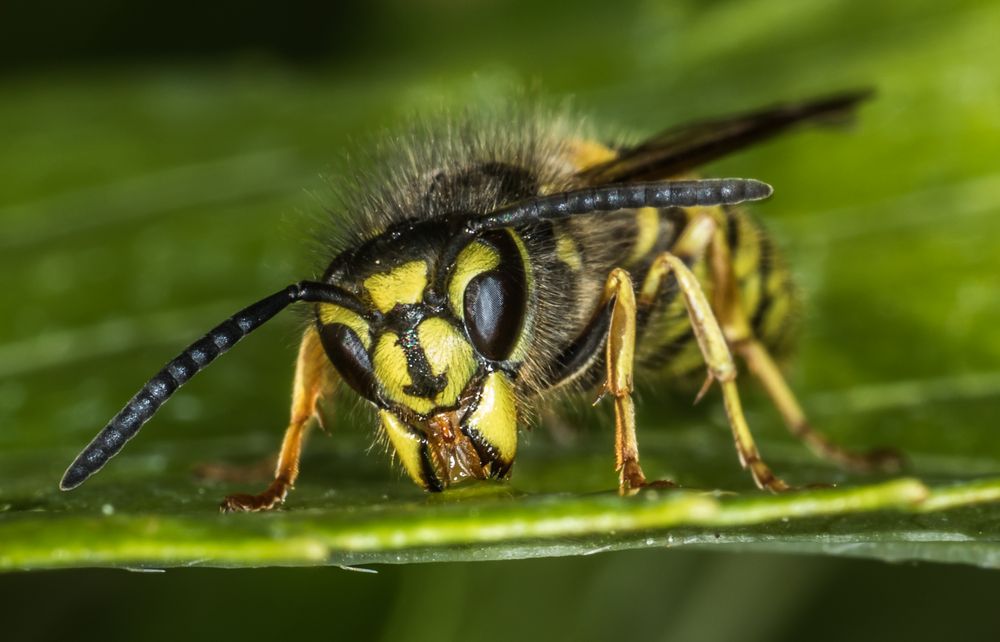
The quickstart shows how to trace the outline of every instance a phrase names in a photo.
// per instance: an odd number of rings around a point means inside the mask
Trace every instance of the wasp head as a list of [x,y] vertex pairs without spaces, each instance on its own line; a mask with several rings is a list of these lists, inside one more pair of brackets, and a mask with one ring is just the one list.
[[333,304],[317,305],[317,322],[325,351],[345,382],[377,407],[380,424],[410,477],[425,489],[438,490],[465,479],[503,478],[508,474],[516,454],[518,418],[516,395],[517,372],[525,351],[529,293],[525,252],[518,236],[510,230],[495,231],[471,240],[447,266],[439,261],[450,234],[439,225],[412,226],[403,234],[387,232],[342,263],[351,267],[327,276],[341,284],[352,282],[360,305],[354,308]]

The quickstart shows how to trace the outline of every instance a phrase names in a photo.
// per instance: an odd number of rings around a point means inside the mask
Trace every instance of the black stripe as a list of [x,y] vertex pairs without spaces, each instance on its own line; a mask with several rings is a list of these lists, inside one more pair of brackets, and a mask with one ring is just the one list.
[[[667,309],[676,299],[680,293],[680,289],[673,274],[671,274],[661,281],[659,287],[650,305],[638,307],[636,316],[637,328],[637,337],[641,339],[649,321],[657,314]],[[644,283],[648,273],[648,268],[645,273],[636,279],[636,283]],[[691,256],[682,261],[690,268],[692,261]]]
[[444,482],[436,476],[433,465],[431,461],[430,447],[425,438],[421,447],[420,456],[421,472],[424,479],[425,487],[428,491],[435,492],[440,492],[444,490]]
[[407,370],[412,383],[403,387],[403,392],[409,395],[432,400],[446,389],[448,381],[446,373],[434,375],[418,336],[417,328],[413,327],[400,334],[397,343],[403,350],[406,357]]
[[610,324],[613,301],[602,308],[577,339],[560,353],[553,361],[554,365],[548,379],[548,386],[553,387],[578,375],[591,361],[595,353],[599,353],[605,342]]
[[663,240],[668,241],[664,245],[664,249],[668,249],[674,245],[683,233],[689,223],[689,218],[683,208],[674,207],[664,208],[659,211],[659,216],[661,224],[661,229],[664,222],[668,222],[671,227],[671,234],[669,239],[664,238]]
[[647,355],[641,357],[643,363],[652,366],[664,366],[668,364],[682,352],[695,339],[694,330],[690,328],[669,342],[659,347]]
[[740,242],[739,215],[735,212],[726,207],[725,211],[727,219],[727,224],[726,235],[727,243],[732,253],[736,252]]
[[760,281],[760,297],[750,323],[754,335],[760,336],[766,315],[773,304],[774,298],[767,288],[767,283],[773,268],[773,248],[770,241],[766,236],[760,235],[758,243],[759,250],[758,273]]

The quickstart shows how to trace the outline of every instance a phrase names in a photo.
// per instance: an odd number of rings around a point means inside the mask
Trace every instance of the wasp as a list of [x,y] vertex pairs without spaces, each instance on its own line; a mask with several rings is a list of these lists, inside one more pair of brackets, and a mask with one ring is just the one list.
[[144,385],[71,464],[61,482],[62,490],[74,489],[107,463],[181,386],[235,344],[293,303],[309,303],[312,314],[298,350],[291,410],[273,481],[262,493],[229,495],[222,504],[223,511],[259,511],[279,507],[297,479],[304,436],[339,381],[347,385],[373,409],[379,428],[413,482],[432,492],[467,479],[508,478],[517,453],[519,431],[538,406],[559,395],[595,389],[613,402],[615,467],[623,495],[650,485],[640,466],[632,388],[638,375],[676,381],[707,370],[699,398],[718,383],[739,460],[758,487],[777,493],[791,488],[763,460],[744,416],[737,387],[737,358],[768,394],[790,431],[820,455],[856,469],[893,468],[898,460],[892,451],[851,452],[812,428],[775,360],[793,336],[798,301],[789,271],[767,233],[739,204],[769,198],[773,188],[753,178],[694,178],[696,167],[809,122],[837,121],[851,115],[868,93],[859,90],[676,127],[636,145],[607,145],[536,117],[486,123],[464,122],[390,141],[393,153],[344,195],[342,242],[320,278],[295,283],[241,310],[184,350]]

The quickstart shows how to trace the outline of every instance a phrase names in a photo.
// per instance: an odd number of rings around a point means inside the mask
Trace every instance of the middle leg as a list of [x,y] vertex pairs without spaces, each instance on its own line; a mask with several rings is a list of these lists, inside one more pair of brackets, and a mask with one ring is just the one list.
[[652,305],[663,282],[668,276],[673,275],[684,300],[694,335],[708,369],[706,388],[714,381],[718,382],[722,391],[725,410],[733,435],[741,465],[749,469],[757,487],[775,492],[789,490],[789,485],[777,476],[763,460],[753,438],[743,412],[736,383],[737,371],[726,338],[706,297],[696,277],[680,258],[670,253],[664,253],[656,257],[651,265],[642,288],[639,304],[643,306]]

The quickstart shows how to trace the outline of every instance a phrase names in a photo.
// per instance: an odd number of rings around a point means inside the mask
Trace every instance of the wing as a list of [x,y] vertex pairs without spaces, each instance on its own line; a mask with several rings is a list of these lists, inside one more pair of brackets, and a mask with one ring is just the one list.
[[812,122],[831,124],[848,120],[859,103],[873,95],[873,91],[866,89],[832,95],[802,102],[779,104],[756,111],[717,119],[702,121],[666,130],[637,146],[624,149],[616,158],[590,167],[578,175],[589,185],[665,179],[782,133],[801,123]]

